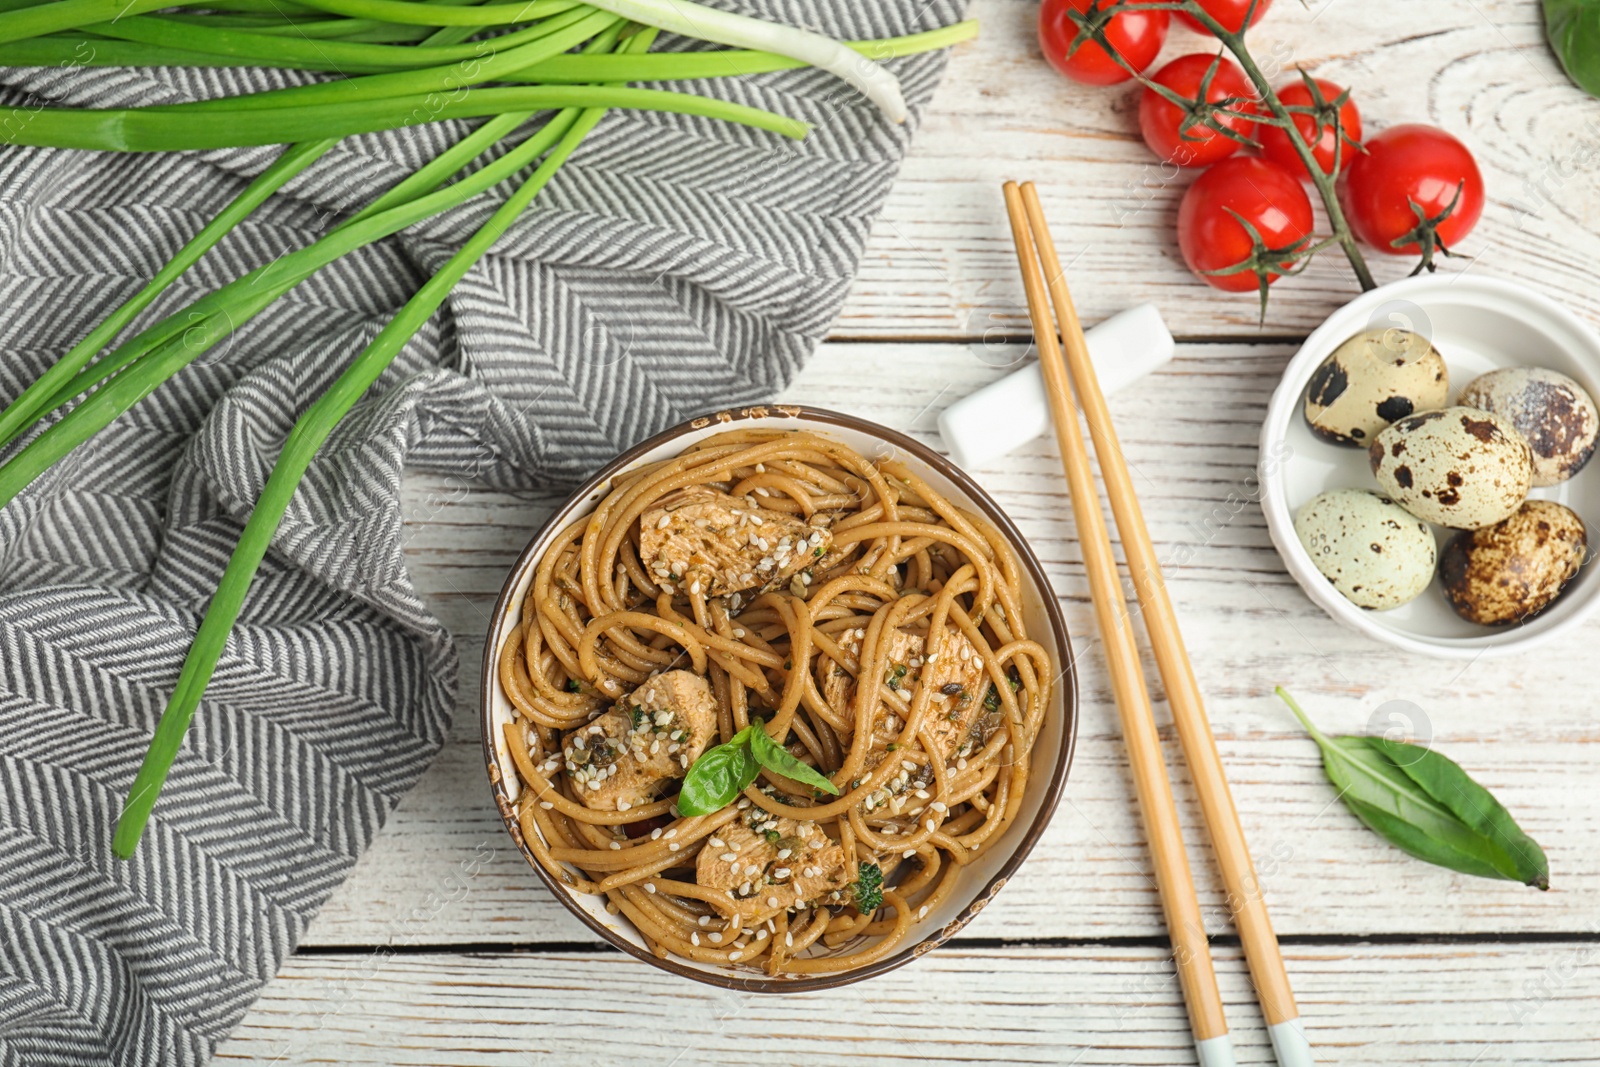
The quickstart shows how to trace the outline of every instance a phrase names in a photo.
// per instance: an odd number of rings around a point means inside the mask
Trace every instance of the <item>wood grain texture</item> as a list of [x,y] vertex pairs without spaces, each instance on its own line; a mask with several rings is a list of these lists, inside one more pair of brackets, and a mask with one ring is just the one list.
[[[432,1067],[671,1065],[982,1063],[1127,1066],[1192,1065],[1194,1054],[1170,962],[1161,948],[948,948],[892,974],[837,992],[765,997],[696,986],[614,953],[368,955],[294,958],[217,1056],[217,1063],[428,1065]],[[1452,1067],[1593,1062],[1593,1020],[1600,1006],[1600,944],[1557,946],[1369,946],[1293,948],[1286,953],[1319,1063],[1371,1067]],[[1240,1064],[1273,1063],[1238,950],[1220,949],[1219,973]]]
[[[1283,571],[1252,495],[1258,426],[1287,345],[1185,344],[1171,367],[1110,402],[1189,646],[1275,924],[1283,935],[1593,931],[1600,883],[1600,820],[1593,783],[1600,780],[1600,716],[1593,699],[1591,635],[1581,631],[1533,658],[1452,663],[1405,655],[1341,629],[1312,605]],[[543,891],[515,852],[492,809],[480,761],[473,688],[489,609],[513,559],[556,500],[489,492],[439,480],[411,479],[407,491],[409,553],[417,584],[463,643],[463,699],[449,746],[312,925],[307,945],[522,943],[586,939],[583,928]],[[1045,439],[974,474],[1020,524],[1062,597],[1081,669],[1083,724],[1064,804],[1034,856],[969,933],[986,938],[1153,936],[1164,932],[1088,604],[1087,589],[1054,443]],[[1492,789],[1550,854],[1553,889],[1548,893],[1441,871],[1395,852],[1354,821],[1325,782],[1315,749],[1270,691],[1287,683],[1329,732],[1362,732],[1394,712],[1418,721],[1424,735]],[[1024,357],[1025,346],[840,344],[825,346],[787,398],[854,411],[933,442],[936,411]],[[1203,906],[1212,931],[1227,931],[1219,878],[1202,842],[1198,812],[1147,647],[1144,656]],[[476,855],[469,891],[454,889]]]
[[[1038,181],[1086,322],[1093,322],[1144,300],[1156,300],[1179,337],[1260,337],[1254,295],[1223,295],[1194,282],[1177,255],[1174,236],[1177,203],[1193,175],[1163,168],[1138,136],[1136,89],[1077,86],[1055,75],[1037,52],[1034,0],[975,0],[971,11],[982,23],[982,37],[958,48],[867,250],[853,294],[835,330],[836,337],[960,339],[1027,335],[1027,321],[997,188],[1006,179]],[[1465,140],[1480,161],[1489,193],[1484,219],[1460,250],[1473,260],[1454,260],[1442,270],[1481,272],[1542,287],[1594,320],[1600,312],[1591,266],[1600,255],[1600,105],[1569,84],[1544,42],[1539,5],[1528,0],[1280,0],[1252,34],[1252,50],[1265,69],[1291,79],[1296,64],[1352,89],[1369,132],[1404,122],[1433,122]],[[1267,335],[1304,334],[1358,291],[1342,255],[1322,256],[1305,275],[1277,284],[1265,327]],[[1206,48],[1202,37],[1174,26],[1162,59]],[[1403,277],[1413,265],[1405,258],[1369,256],[1380,282]]]

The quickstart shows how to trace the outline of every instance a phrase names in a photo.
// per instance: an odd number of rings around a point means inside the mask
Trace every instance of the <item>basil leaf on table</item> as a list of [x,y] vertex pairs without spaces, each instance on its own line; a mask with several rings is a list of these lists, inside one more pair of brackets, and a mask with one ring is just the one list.
[[778,774],[833,795],[839,795],[839,790],[831,781],[809,765],[798,759],[770,738],[761,724],[753,723],[750,735],[750,748],[756,760],[764,767]]
[[1571,80],[1591,95],[1600,96],[1600,0],[1543,0],[1547,36],[1558,59]]
[[679,813],[688,817],[711,814],[722,809],[755,780],[761,768],[750,748],[749,741],[751,729],[759,729],[759,724],[752,724],[729,741],[703,752],[687,773],[676,804]]
[[1369,828],[1415,858],[1471,875],[1517,881],[1544,890],[1549,888],[1548,860],[1539,845],[1520,828],[1506,809],[1455,762],[1427,747],[1375,737],[1351,736],[1329,738],[1322,734],[1281,686],[1277,692],[1320,747],[1326,774],[1348,808]]

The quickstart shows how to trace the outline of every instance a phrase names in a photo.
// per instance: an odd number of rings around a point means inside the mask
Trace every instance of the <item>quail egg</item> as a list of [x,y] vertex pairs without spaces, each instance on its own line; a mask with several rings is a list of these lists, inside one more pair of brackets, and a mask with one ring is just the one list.
[[1474,379],[1462,392],[1458,404],[1490,411],[1507,418],[1526,439],[1532,452],[1533,486],[1550,486],[1573,477],[1592,457],[1600,429],[1600,414],[1588,393],[1573,379],[1554,371],[1537,368],[1519,367],[1496,370]]
[[1416,517],[1447,527],[1473,529],[1490,526],[1512,515],[1527,497],[1531,481],[1531,455],[1527,443],[1507,419],[1492,412],[1466,407],[1452,407],[1408,416],[1380,432],[1369,448],[1369,462],[1382,490]]
[[1437,543],[1428,526],[1379,493],[1357,489],[1342,489],[1321,493],[1301,507],[1294,520],[1296,533],[1317,568],[1343,596],[1364,609],[1386,610],[1401,606],[1424,592],[1434,575]]
[[1309,381],[1304,403],[1304,416],[1314,435],[1333,443],[1365,447],[1382,428],[1412,413],[1442,407],[1447,403],[1449,383],[1445,361],[1427,338],[1413,331],[1395,328],[1366,331],[1345,341],[1320,364]]
[[1548,606],[1577,574],[1586,553],[1586,530],[1580,517],[1565,506],[1550,501],[1528,500],[1511,516],[1498,524],[1458,535],[1445,549],[1438,568],[1446,597],[1458,615],[1472,622],[1487,625],[1501,625],[1525,620]]

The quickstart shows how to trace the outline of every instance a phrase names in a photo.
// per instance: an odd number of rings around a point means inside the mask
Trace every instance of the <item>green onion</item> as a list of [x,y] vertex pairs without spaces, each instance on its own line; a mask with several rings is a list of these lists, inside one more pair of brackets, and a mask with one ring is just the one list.
[[11,442],[24,428],[52,406],[45,402],[159,295],[231,229],[272,194],[324,154],[337,142],[331,138],[290,147],[184,247],[146,286],[104,320],[0,413],[0,447]]
[[787,56],[831,73],[858,89],[896,123],[903,123],[909,114],[897,79],[877,63],[850,50],[837,40],[809,31],[781,25],[709,7],[686,0],[589,0],[591,5],[628,19],[683,35],[739,48],[759,49]]
[[[297,420],[259,497],[194,639],[173,693],[139,771],[115,831],[112,850],[126,859],[134,851],[256,573],[304,474],[325,439],[447,297],[453,287],[515,221],[606,112],[597,107],[572,114],[565,135],[531,176],[412,298],[324,394]],[[649,46],[654,34],[642,34],[625,43],[624,49]]]

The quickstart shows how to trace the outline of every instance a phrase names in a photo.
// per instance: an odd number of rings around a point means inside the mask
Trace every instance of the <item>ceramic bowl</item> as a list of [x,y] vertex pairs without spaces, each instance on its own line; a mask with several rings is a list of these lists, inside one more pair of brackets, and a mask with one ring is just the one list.
[[[1338,621],[1390,646],[1437,657],[1466,659],[1523,652],[1581,624],[1600,602],[1600,577],[1589,563],[1551,607],[1522,623],[1504,628],[1485,627],[1462,620],[1448,605],[1437,577],[1422,595],[1400,608],[1381,612],[1363,610],[1344,598],[1317,570],[1294,532],[1293,514],[1320,492],[1341,488],[1377,489],[1365,449],[1337,446],[1315,438],[1302,415],[1303,395],[1312,373],[1339,344],[1364,330],[1396,326],[1429,335],[1450,370],[1450,402],[1475,376],[1498,368],[1520,366],[1548,368],[1572,377],[1594,397],[1600,397],[1600,337],[1573,313],[1541,294],[1516,283],[1462,274],[1438,274],[1412,278],[1367,292],[1333,314],[1307,340],[1289,364],[1271,402],[1262,432],[1259,474],[1263,507],[1271,536],[1288,569],[1312,601]],[[1559,486],[1533,489],[1532,497],[1564,503],[1584,519],[1592,540],[1600,535],[1600,463],[1593,463]],[[1440,551],[1455,532],[1434,528]]]
[[[861,419],[822,410],[792,406],[772,406],[717,413],[672,428],[626,452],[577,490],[529,543],[511,571],[491,618],[482,672],[480,713],[487,769],[494,800],[514,840],[550,892],[601,939],[642,961],[687,978],[745,992],[795,992],[840,986],[890,971],[942,944],[957,933],[988,904],[1018,869],[1042,834],[1059,801],[1072,757],[1077,721],[1076,681],[1068,637],[1056,598],[1040,564],[1008,517],[971,479],[944,458],[913,439]],[[1028,630],[1050,651],[1058,680],[1034,754],[1033,783],[1014,822],[997,844],[961,871],[962,882],[944,905],[914,922],[901,950],[874,964],[839,975],[769,978],[760,971],[654,957],[628,922],[605,912],[605,898],[575,893],[548,875],[525,846],[513,807],[518,798],[519,781],[504,745],[503,726],[510,721],[511,706],[498,681],[495,654],[516,624],[540,559],[554,535],[594,509],[615,475],[638,465],[676,455],[695,442],[733,427],[810,431],[826,434],[868,456],[894,455],[954,501],[985,515],[1011,542],[1023,564],[1023,602]]]

